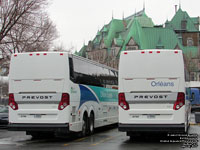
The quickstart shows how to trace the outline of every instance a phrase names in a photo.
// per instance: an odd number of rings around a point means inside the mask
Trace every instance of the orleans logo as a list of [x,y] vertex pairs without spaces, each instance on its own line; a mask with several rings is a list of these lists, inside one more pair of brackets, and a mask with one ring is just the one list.
[[152,87],[174,87],[174,82],[170,82],[156,81],[152,81],[151,84]]

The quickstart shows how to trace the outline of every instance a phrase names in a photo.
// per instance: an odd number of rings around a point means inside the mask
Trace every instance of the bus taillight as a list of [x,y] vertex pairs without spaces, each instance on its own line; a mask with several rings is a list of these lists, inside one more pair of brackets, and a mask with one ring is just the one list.
[[18,110],[18,105],[15,101],[13,92],[12,94],[11,92],[9,95],[9,104],[8,105],[14,110]]
[[70,97],[68,93],[62,93],[61,101],[60,102],[58,108],[60,110],[62,110],[69,105],[70,105]]
[[185,94],[183,92],[179,92],[177,96],[177,99],[174,104],[173,109],[175,110],[179,110],[184,104],[185,106]]
[[129,109],[129,105],[126,100],[125,98],[125,94],[123,93],[119,93],[118,96],[118,105],[124,109],[124,110],[128,110]]

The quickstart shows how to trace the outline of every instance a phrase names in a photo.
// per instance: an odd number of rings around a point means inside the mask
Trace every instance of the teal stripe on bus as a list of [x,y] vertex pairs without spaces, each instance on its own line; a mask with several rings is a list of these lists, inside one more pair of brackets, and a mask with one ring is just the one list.
[[118,90],[114,89],[100,87],[92,86],[87,86],[94,91],[98,98],[101,102],[117,102],[118,100]]

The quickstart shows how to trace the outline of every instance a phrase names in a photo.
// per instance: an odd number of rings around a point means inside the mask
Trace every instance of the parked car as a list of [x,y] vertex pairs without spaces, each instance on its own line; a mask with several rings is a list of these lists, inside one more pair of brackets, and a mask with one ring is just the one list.
[[8,106],[0,105],[0,127],[6,127],[8,124]]

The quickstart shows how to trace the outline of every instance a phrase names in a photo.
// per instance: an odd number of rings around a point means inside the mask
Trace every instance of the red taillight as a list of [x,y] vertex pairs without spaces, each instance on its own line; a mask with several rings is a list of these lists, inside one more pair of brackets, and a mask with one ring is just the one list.
[[9,95],[9,106],[14,110],[18,110],[18,105],[15,101],[13,92],[12,94],[11,92]]
[[118,98],[118,105],[124,109],[124,110],[128,110],[129,109],[129,105],[126,100],[125,98],[125,94],[123,93],[119,93]]
[[70,105],[70,97],[68,93],[62,93],[61,101],[60,102],[58,108],[60,110],[62,110],[69,105]]
[[174,104],[173,108],[174,110],[178,110],[183,106],[185,105],[185,94],[181,92],[179,92],[177,96],[177,99]]

